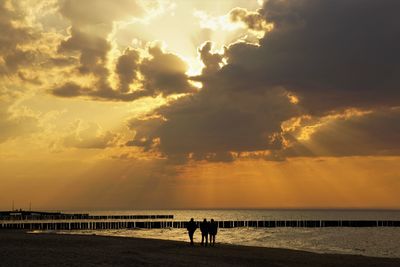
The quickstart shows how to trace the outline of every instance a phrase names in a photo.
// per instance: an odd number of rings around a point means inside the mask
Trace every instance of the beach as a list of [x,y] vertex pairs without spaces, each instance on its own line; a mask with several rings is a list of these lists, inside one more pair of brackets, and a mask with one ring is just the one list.
[[400,266],[400,258],[380,258],[351,255],[331,254],[320,254],[294,250],[217,244],[213,247],[201,247],[198,243],[193,247],[186,242],[136,238],[116,237],[110,237],[91,235],[32,234],[21,231],[0,231],[0,266],[190,266],[330,266]]

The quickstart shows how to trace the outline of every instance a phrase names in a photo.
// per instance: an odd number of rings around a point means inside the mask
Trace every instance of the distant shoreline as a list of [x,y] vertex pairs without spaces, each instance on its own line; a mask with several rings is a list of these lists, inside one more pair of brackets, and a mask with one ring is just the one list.
[[1,263],[5,266],[60,266],[150,266],[211,266],[299,266],[400,266],[400,258],[382,258],[354,255],[332,254],[320,254],[295,250],[244,246],[219,244],[215,247],[204,248],[199,245],[192,247],[186,242],[135,238],[101,236],[95,235],[29,234],[23,231],[15,231],[1,230],[0,235],[0,255]]

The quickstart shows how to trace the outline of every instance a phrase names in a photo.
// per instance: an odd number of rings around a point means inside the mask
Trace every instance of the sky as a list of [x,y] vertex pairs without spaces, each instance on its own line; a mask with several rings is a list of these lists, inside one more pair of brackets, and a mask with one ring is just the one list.
[[400,20],[398,13],[400,2],[396,0],[297,0],[223,0],[219,1],[201,0],[1,0],[0,8],[0,209],[27,208],[50,210],[271,208],[344,208],[400,209]]

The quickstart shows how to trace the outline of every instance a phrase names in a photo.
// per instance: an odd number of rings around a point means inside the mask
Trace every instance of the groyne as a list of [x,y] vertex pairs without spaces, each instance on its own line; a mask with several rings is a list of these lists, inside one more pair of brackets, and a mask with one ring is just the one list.
[[[146,215],[152,218],[148,220],[127,219],[123,217],[119,218],[107,218],[92,220],[93,219],[47,220],[26,220],[0,221],[0,229],[14,229],[37,230],[85,230],[108,229],[132,229],[137,228],[150,229],[173,228],[186,228],[186,221],[177,221],[171,220],[165,221],[152,219],[157,216]],[[386,220],[279,220],[253,221],[217,221],[218,227],[223,228],[249,227],[260,228],[291,227],[313,228],[324,227],[400,227],[400,221]],[[198,224],[201,222],[195,222]]]

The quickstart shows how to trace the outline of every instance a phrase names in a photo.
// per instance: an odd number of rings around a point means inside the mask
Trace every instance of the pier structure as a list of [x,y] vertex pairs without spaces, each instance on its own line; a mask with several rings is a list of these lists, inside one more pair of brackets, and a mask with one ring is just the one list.
[[149,220],[170,219],[174,219],[174,215],[91,215],[83,213],[81,214],[76,214],[56,212],[29,211],[17,211],[0,211],[0,221],[24,221],[41,220],[39,221],[48,220],[91,220],[95,221],[100,220]]

